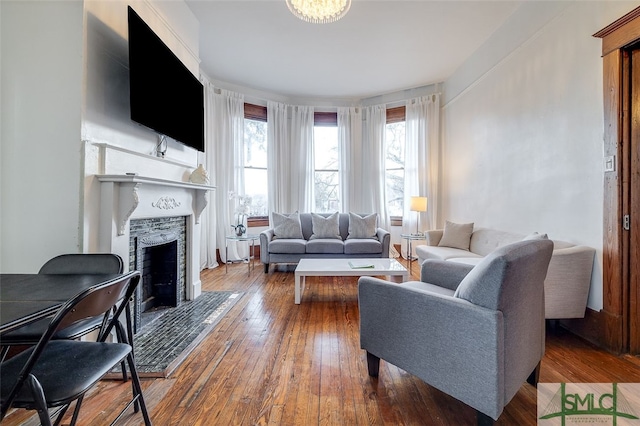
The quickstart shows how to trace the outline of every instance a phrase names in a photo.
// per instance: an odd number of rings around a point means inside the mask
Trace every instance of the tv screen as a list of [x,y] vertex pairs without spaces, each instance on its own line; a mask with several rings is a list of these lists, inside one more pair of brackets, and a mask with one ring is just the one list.
[[204,151],[204,103],[203,86],[198,80],[161,40],[129,5],[128,10],[130,98],[131,119],[136,122],[200,151]]

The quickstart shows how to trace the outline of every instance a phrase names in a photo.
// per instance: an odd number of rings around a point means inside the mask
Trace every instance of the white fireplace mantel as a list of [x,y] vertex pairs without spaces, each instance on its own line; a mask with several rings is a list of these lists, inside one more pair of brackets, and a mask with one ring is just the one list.
[[187,217],[186,290],[186,298],[193,301],[201,292],[200,267],[200,244],[201,238],[200,217],[208,202],[210,191],[215,190],[214,186],[142,176],[135,174],[96,174],[95,178],[100,182],[100,210],[99,251],[116,253],[124,259],[125,265],[129,265],[130,241],[130,220],[135,219],[144,219],[183,216]]
[[[201,214],[208,203],[208,192],[216,188],[213,186],[205,185],[188,182],[181,182],[128,174],[126,175],[98,175],[96,176],[99,181],[105,183],[117,184],[119,188],[117,215],[117,232],[119,236],[124,235],[128,221],[140,204],[140,200],[139,191],[141,187],[148,185],[169,188],[178,188],[195,192],[193,211],[195,222],[199,223]],[[151,202],[151,207],[156,209],[167,210],[175,209],[181,207],[181,201],[170,195],[161,195]]]

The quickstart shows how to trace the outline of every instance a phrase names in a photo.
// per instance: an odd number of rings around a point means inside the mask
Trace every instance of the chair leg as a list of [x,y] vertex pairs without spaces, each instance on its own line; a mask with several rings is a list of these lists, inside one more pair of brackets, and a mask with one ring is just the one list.
[[2,362],[4,361],[7,354],[10,348],[10,346],[3,346],[1,351],[0,354],[0,362]]
[[51,419],[50,419],[46,401],[44,395],[43,389],[37,379],[30,373],[25,382],[29,389],[34,399],[35,405],[40,421],[41,425],[46,426],[51,426]]
[[78,419],[79,414],[81,405],[82,404],[84,395],[81,395],[76,401],[76,405],[74,411],[70,425],[71,426],[75,426]]
[[476,409],[477,419],[477,425],[480,426],[490,426],[494,425],[494,419],[487,415],[477,410]]
[[135,367],[135,363],[131,352],[127,357],[127,361],[128,363],[133,385],[134,391],[134,398],[136,398],[136,403],[139,402],[140,408],[142,412],[143,417],[145,426],[150,426],[152,425],[147,409],[143,394],[141,385],[137,371]]
[[264,273],[268,273],[269,271],[269,265],[270,264],[266,263],[264,265]]
[[374,355],[367,351],[367,360],[368,372],[369,376],[373,377],[377,377],[379,376],[379,372],[380,358]]
[[541,363],[539,362],[533,371],[529,376],[526,381],[533,386],[537,388],[537,386],[539,382],[540,371]]

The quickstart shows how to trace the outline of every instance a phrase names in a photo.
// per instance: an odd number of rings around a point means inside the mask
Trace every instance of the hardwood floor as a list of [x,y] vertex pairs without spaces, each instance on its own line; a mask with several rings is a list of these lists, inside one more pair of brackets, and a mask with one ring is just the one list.
[[[292,272],[274,271],[264,275],[261,264],[248,277],[246,264],[233,264],[225,275],[225,267],[203,271],[203,290],[232,290],[243,292],[243,296],[169,379],[143,379],[145,396],[154,425],[458,425],[475,424],[474,410],[394,366],[382,361],[379,380],[367,376],[366,356],[359,346],[359,323],[356,278],[309,278],[300,306],[293,303],[294,276]],[[548,330],[547,349],[542,364],[540,382],[640,382],[640,364],[624,357],[613,356],[561,330]],[[78,425],[108,425],[130,394],[130,385],[115,381],[102,381],[83,403]],[[506,408],[497,425],[536,425],[536,390],[528,384],[524,385]],[[7,425],[38,424],[28,411],[16,410],[2,422]],[[141,415],[130,413],[121,424],[141,425]],[[417,269],[414,264],[413,273],[417,279]]]

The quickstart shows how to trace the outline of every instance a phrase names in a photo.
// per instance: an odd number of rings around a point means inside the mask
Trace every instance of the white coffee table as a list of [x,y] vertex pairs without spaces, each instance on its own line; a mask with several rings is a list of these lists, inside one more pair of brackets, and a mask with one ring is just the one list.
[[[360,258],[352,259],[344,258],[346,259],[301,259],[298,264],[295,270],[295,304],[300,304],[301,297],[305,287],[306,276],[389,276],[393,281],[400,282],[405,281],[409,274],[406,268],[395,259],[387,258],[378,258],[364,259]],[[373,268],[352,268],[348,262],[361,265],[364,264],[372,264]]]

